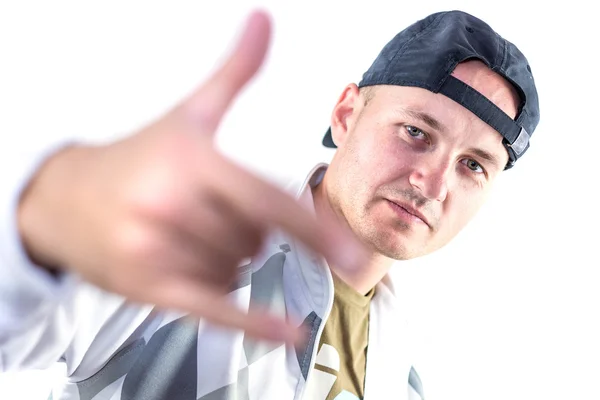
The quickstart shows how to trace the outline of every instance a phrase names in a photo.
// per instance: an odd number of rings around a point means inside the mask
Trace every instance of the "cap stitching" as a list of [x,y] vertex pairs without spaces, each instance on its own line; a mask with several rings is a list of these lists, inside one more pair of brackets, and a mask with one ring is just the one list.
[[530,128],[531,128],[529,122],[528,124],[529,118],[529,114],[527,111],[526,106],[526,102],[522,109],[520,114],[517,118],[516,122],[522,125],[527,125],[527,130],[531,135]]
[[438,93],[441,87],[457,66],[460,62],[456,56],[454,52],[448,54],[446,63],[444,67],[444,75],[437,80],[434,92]]
[[[384,85],[407,86],[414,86],[433,91],[433,88],[428,86],[427,84],[419,81],[402,80],[384,79],[375,79],[368,82],[369,83],[362,86]],[[367,76],[367,78],[371,78],[372,74],[371,76]]]
[[497,32],[494,32],[496,37],[499,41],[501,45],[501,58],[500,63],[495,62],[497,63],[495,64],[499,65],[503,72],[505,72],[505,64],[507,61],[507,56],[508,52],[507,47],[507,43],[505,39],[501,37],[500,36]]

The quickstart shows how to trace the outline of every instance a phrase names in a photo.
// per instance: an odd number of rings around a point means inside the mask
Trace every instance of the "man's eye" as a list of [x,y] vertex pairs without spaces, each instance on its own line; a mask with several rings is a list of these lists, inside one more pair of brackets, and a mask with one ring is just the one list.
[[475,172],[479,173],[483,173],[483,169],[480,164],[476,161],[472,159],[463,159],[462,162],[470,169]]
[[417,138],[421,137],[423,138],[427,138],[427,136],[423,131],[416,127],[408,125],[405,126],[410,136]]

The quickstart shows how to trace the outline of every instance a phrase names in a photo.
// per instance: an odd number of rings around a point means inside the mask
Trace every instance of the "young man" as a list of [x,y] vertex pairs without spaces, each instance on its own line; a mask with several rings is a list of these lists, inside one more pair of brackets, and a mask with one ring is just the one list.
[[53,390],[52,399],[339,399],[424,398],[420,380],[412,365],[411,344],[387,274],[394,261],[415,258],[444,246],[467,224],[485,200],[496,177],[523,156],[539,120],[537,93],[526,57],[483,22],[460,11],[433,14],[403,30],[386,45],[358,85],[348,84],[337,102],[323,144],[337,149],[331,163],[314,166],[290,197],[230,163],[215,150],[210,138],[228,105],[261,64],[268,42],[270,25],[265,14],[254,13],[234,54],[198,92],[147,128],[122,141],[99,147],[71,145],[41,155],[14,181],[12,202],[4,207],[0,273],[0,370],[47,367],[56,362],[65,362],[68,378]]

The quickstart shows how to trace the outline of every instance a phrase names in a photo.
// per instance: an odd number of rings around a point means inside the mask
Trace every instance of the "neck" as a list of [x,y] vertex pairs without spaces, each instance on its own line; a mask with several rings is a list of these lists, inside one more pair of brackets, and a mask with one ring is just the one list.
[[[393,262],[393,260],[374,251],[370,251],[365,262],[365,263],[357,268],[352,269],[337,265],[330,264],[329,266],[336,275],[348,285],[358,292],[364,295],[370,291],[373,287],[383,279],[388,272]],[[318,217],[325,215],[332,217],[348,226],[346,219],[338,212],[332,206],[327,193],[326,184],[326,175],[320,184],[313,188],[312,191],[316,213]]]
[[349,271],[336,265],[330,265],[330,267],[337,276],[360,294],[365,295],[385,277],[391,267],[391,263],[389,259],[383,260],[379,258],[370,260],[362,269]]

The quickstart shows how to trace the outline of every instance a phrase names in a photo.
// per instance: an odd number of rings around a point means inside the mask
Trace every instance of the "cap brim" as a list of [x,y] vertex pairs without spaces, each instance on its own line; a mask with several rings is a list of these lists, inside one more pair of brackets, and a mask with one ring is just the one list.
[[337,148],[333,140],[331,132],[331,128],[329,128],[326,133],[322,141],[322,143],[325,147],[332,148]]

